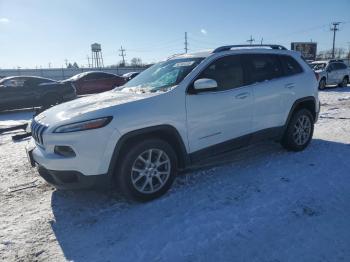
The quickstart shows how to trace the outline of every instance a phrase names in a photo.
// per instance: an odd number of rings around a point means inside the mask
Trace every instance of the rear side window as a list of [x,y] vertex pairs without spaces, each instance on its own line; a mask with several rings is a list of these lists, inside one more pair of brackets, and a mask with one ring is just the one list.
[[244,72],[243,67],[241,61],[241,55],[234,55],[232,56],[227,56],[219,59],[215,61],[211,64],[202,72],[198,78],[208,78],[216,80],[218,87],[218,91],[226,90],[236,88],[244,85]]
[[271,80],[283,76],[283,70],[280,62],[277,55],[264,54],[255,54],[253,55],[245,55],[245,61],[248,67],[250,73],[249,82],[250,83],[262,82],[267,80]]
[[105,73],[100,72],[102,73],[92,73],[87,75],[85,79],[86,80],[96,80],[105,79],[109,79],[114,77],[114,75]]
[[303,72],[303,70],[299,63],[292,57],[287,55],[286,55],[279,56],[283,66],[285,75],[288,76],[289,76],[301,73]]
[[336,65],[336,70],[339,70],[337,69],[341,70],[339,69],[345,69],[348,67],[343,63],[338,63],[334,64]]

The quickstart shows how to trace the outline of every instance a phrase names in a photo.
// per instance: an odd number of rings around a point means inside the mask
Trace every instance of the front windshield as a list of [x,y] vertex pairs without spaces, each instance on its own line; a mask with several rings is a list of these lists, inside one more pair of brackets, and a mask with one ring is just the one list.
[[170,88],[178,84],[205,58],[183,58],[181,59],[174,59],[158,63],[149,68],[141,73],[121,87],[116,89],[117,91],[144,93],[149,92],[166,91]]
[[323,70],[325,68],[326,64],[327,63],[313,63],[315,64],[311,64],[311,65],[314,71],[315,70]]

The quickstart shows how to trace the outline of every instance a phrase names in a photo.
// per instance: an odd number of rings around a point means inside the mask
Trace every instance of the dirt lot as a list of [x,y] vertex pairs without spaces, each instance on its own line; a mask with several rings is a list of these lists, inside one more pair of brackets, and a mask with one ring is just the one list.
[[[192,171],[179,176],[172,190],[162,198],[146,204],[131,203],[124,200],[117,193],[89,191],[57,191],[45,183],[28,164],[24,148],[27,141],[12,143],[11,137],[14,133],[0,135],[0,258],[5,261],[215,261],[350,261],[350,87],[326,90],[320,93],[322,108],[319,120],[315,128],[314,139],[308,149],[299,153],[286,152],[276,143],[263,143],[219,159],[207,168]],[[31,112],[0,113],[0,126],[11,125],[30,118]]]

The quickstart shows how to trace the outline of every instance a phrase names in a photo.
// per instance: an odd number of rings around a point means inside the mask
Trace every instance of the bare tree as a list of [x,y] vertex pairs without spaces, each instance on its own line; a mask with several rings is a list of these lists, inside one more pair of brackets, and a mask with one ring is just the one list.
[[132,58],[130,62],[132,64],[130,65],[134,67],[138,67],[142,66],[142,62],[141,58],[135,58],[137,57],[133,58]]

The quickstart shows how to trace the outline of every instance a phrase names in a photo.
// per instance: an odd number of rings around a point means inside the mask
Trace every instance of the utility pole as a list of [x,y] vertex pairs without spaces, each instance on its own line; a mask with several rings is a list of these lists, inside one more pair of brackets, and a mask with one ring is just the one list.
[[123,49],[122,45],[120,50],[119,48],[119,51],[122,52],[118,55],[122,57],[123,62],[123,66],[125,66],[125,58],[126,54],[125,51],[127,50]]
[[263,38],[261,38],[260,45],[263,45]]
[[250,45],[252,45],[252,43],[256,40],[252,38],[252,36],[249,37],[251,38],[246,41],[250,43]]
[[89,69],[91,67],[90,62],[90,58],[87,54],[88,66]]
[[340,30],[339,29],[338,27],[340,23],[340,22],[334,22],[332,23],[333,27],[329,30],[333,31],[333,42],[332,55],[333,60],[335,57],[335,43],[336,31]]
[[66,67],[68,67],[68,60],[66,59],[64,60],[65,62]]
[[185,47],[184,48],[186,54],[188,51],[188,45],[187,32],[185,32],[185,42],[184,43]]

